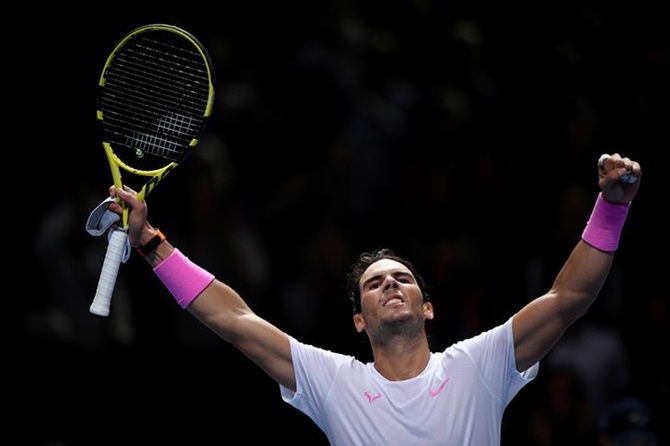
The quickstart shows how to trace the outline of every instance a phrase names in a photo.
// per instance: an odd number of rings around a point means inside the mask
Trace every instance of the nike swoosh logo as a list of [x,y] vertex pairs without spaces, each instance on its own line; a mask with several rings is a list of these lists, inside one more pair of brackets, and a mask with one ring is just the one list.
[[434,397],[438,395],[443,389],[449,380],[449,378],[448,378],[444,380],[437,389],[433,390],[431,388],[430,393],[431,397]]
[[369,402],[370,403],[371,403],[380,398],[382,394],[378,393],[373,395],[370,391],[367,391],[363,393],[367,398]]

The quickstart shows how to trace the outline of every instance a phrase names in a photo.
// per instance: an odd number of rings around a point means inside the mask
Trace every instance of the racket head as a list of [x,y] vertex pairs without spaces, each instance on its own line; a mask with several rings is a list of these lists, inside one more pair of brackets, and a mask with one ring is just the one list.
[[[167,24],[149,24],[134,29],[122,38],[106,60],[98,85],[97,114],[103,145],[114,171],[114,166],[140,176],[153,178],[145,184],[130,184],[142,198],[164,175],[175,167],[197,146],[212,112],[214,101],[214,73],[212,61],[205,47],[190,33],[176,26]],[[120,172],[114,183],[121,186]]]
[[[166,24],[148,24],[133,30],[120,40],[107,59],[98,83],[97,114],[103,144],[110,166],[114,184],[118,187],[129,186],[137,191],[137,198],[141,200],[197,146],[213,109],[214,99],[214,81],[213,64],[205,48],[193,35],[178,27]],[[104,317],[109,314],[113,291],[128,238],[128,208],[122,203],[122,223],[112,231],[94,299],[89,309],[91,313]],[[135,174],[122,179],[122,170]],[[129,179],[135,180],[136,184],[128,183]]]

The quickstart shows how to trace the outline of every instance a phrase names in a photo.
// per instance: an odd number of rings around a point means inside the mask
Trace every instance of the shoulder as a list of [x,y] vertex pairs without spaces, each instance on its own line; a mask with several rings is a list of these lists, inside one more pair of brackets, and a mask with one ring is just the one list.
[[366,366],[354,356],[337,352],[300,341],[290,335],[289,337],[291,352],[294,362],[298,361],[302,362],[317,363],[324,365],[329,364],[337,366],[348,365],[353,366]]
[[506,343],[509,342],[513,342],[512,321],[511,317],[501,324],[480,333],[456,342],[450,347],[446,351],[450,349],[466,349],[481,345]]

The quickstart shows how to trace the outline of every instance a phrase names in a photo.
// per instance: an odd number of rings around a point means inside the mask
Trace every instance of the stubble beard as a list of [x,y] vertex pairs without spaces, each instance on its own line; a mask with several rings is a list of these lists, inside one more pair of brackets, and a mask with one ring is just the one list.
[[372,337],[377,345],[382,346],[387,345],[402,339],[410,340],[416,338],[423,332],[425,321],[419,316],[412,314],[408,314],[391,320],[384,321],[372,332]]

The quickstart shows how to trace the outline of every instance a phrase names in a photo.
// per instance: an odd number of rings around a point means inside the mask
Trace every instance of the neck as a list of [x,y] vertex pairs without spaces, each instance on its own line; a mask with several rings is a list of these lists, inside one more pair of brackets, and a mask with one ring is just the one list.
[[372,351],[374,359],[375,369],[388,380],[395,381],[409,379],[418,376],[426,367],[430,358],[430,350],[425,332],[419,336],[407,337],[396,337],[389,342],[379,343],[371,340]]

